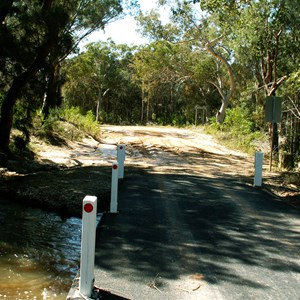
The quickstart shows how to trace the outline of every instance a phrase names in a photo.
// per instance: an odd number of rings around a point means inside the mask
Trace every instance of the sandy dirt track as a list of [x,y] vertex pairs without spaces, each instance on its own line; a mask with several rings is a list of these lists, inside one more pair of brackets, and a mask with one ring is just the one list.
[[[104,199],[109,199],[111,167],[117,156],[116,149],[118,144],[126,144],[126,160],[125,165],[144,168],[149,167],[155,172],[169,174],[167,173],[195,174],[208,178],[233,178],[238,181],[251,185],[253,184],[254,164],[254,157],[241,152],[229,149],[219,143],[200,128],[192,129],[180,129],[172,127],[137,126],[120,126],[102,125],[101,140],[97,141],[87,135],[81,142],[66,141],[58,146],[50,145],[40,141],[34,141],[38,160],[43,165],[32,163],[22,166],[12,161],[10,168],[1,169],[2,184],[0,180],[0,192],[8,197],[34,206],[43,207],[54,211],[63,210],[67,207],[70,214],[79,214],[81,210],[81,198],[88,194],[96,195]],[[281,200],[300,208],[299,185],[287,184],[284,177],[279,173],[268,171],[268,161],[264,162],[263,178],[264,187],[279,196]]]
[[[109,166],[116,160],[116,144],[126,144],[126,165],[150,166],[155,167],[156,171],[165,172],[173,172],[200,173],[205,177],[223,176],[226,175],[234,176],[248,184],[253,184],[254,168],[254,155],[249,155],[239,151],[229,149],[216,141],[212,136],[205,134],[203,128],[189,129],[182,129],[171,127],[143,126],[124,126],[102,125],[102,138],[100,143],[89,137],[84,138],[82,142],[69,143],[69,147],[62,147],[44,146],[40,154],[41,159],[69,166],[79,166],[96,165]],[[283,200],[295,206],[300,207],[300,201],[299,182],[288,183],[283,173],[269,171],[269,162],[265,158],[263,169],[263,182],[265,187],[270,191],[278,196]]]

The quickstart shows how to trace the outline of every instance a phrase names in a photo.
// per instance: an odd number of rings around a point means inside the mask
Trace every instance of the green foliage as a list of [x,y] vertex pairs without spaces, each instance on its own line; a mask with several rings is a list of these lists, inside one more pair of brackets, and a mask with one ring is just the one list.
[[[32,122],[36,114],[36,110],[37,102],[32,99],[30,94],[24,92],[24,97],[17,102],[14,108],[13,128],[18,134],[17,136],[13,135],[11,142],[12,149],[16,155],[17,150],[18,151],[28,150],[28,147],[30,140],[32,132],[33,126]],[[31,102],[28,102],[23,99],[27,97],[31,99]],[[1,104],[1,98],[0,101]]]
[[24,96],[31,82],[41,79],[42,86],[34,90],[30,89],[35,93],[42,93],[46,95],[43,107],[44,116],[48,117],[49,109],[61,105],[61,99],[59,90],[61,82],[60,71],[60,64],[70,53],[74,52],[80,41],[95,30],[102,29],[110,22],[122,13],[124,8],[128,9],[138,7],[137,2],[133,0],[124,1],[114,0],[93,1],[95,0],[43,1],[17,0],[13,1],[1,1],[0,8],[0,89],[4,94],[6,100],[5,105],[1,105],[0,130],[0,149],[9,154],[9,141],[12,127],[13,109],[17,101],[21,99],[28,103],[32,100]]
[[57,141],[60,140],[62,141],[65,138],[72,139],[70,140],[74,139],[74,133],[70,134],[70,133],[66,131],[63,125],[60,120],[59,114],[57,109],[50,109],[48,118],[44,119],[40,114],[41,113],[37,112],[33,120],[33,129],[32,127],[33,132],[32,135],[33,135],[52,144],[61,144]]
[[179,127],[183,126],[188,125],[188,124],[187,120],[185,116],[181,114],[175,114],[177,115],[173,115],[171,119],[173,120],[171,121],[173,126],[177,126]]
[[137,84],[131,81],[134,71],[131,65],[134,47],[123,45],[117,45],[111,41],[108,42],[88,44],[85,52],[70,60],[64,65],[64,71],[67,75],[67,80],[63,88],[63,92],[65,103],[69,106],[79,106],[84,114],[91,109],[101,122],[109,123],[138,122],[139,118],[138,103],[140,100],[140,90]]
[[79,107],[68,107],[63,109],[51,109],[49,115],[47,119],[43,120],[40,115],[36,114],[33,127],[34,135],[52,144],[58,145],[67,143],[64,141],[71,140],[78,141],[83,138],[84,134],[88,134],[92,136],[97,139],[100,138],[100,127],[99,123],[95,121],[95,117],[91,111],[83,115]]
[[251,117],[249,111],[245,108],[240,107],[236,107],[228,110],[223,124],[217,124],[215,116],[211,120],[211,124],[206,128],[207,132],[216,136],[221,140],[231,147],[239,149],[251,153],[259,149],[266,139],[265,134],[259,131],[255,131],[255,124]]
[[282,140],[281,150],[286,154],[290,154],[295,162],[300,161],[300,69],[291,74],[289,78],[284,85],[283,96],[282,94],[284,100],[283,104],[285,109],[282,118],[281,132]]
[[88,111],[86,114],[82,114],[82,113],[79,107],[67,107],[59,110],[59,116],[64,120],[74,125],[79,129],[95,137],[99,137],[100,135],[100,127],[99,123],[95,121],[95,117],[92,111]]
[[[159,124],[180,126],[194,123],[195,107],[201,107],[207,116],[214,115],[219,107],[220,93],[214,87],[228,87],[230,83],[224,68],[212,55],[204,51],[206,43],[222,36],[215,45],[215,49],[227,59],[233,69],[236,90],[228,105],[233,108],[228,111],[224,124],[212,124],[208,129],[216,132],[234,144],[249,149],[259,147],[260,139],[265,137],[258,130],[265,130],[264,111],[265,94],[271,92],[283,97],[283,119],[281,133],[285,143],[282,147],[287,153],[300,155],[299,119],[300,95],[299,50],[300,7],[297,0],[280,1],[276,0],[187,0],[159,0],[160,4],[168,4],[173,14],[170,24],[163,24],[155,11],[139,17],[140,31],[154,42],[140,47],[117,45],[111,41],[91,44],[79,55],[64,60],[80,39],[97,28],[104,28],[108,22],[124,12],[124,7],[133,3],[137,8],[136,1],[107,0],[103,1],[41,1],[18,0],[4,1],[0,6],[0,57],[0,106],[13,82],[32,65],[36,66],[19,90],[14,111],[14,127],[22,131],[16,142],[22,148],[21,138],[27,144],[31,127],[31,120],[35,112],[41,105],[45,93],[49,96],[51,79],[60,81],[57,88],[63,85],[63,96],[55,89],[57,100],[48,106],[53,108],[63,103],[67,108],[63,110],[52,109],[48,119],[38,121],[43,131],[50,135],[54,132],[77,139],[76,127],[95,135],[100,128],[94,117],[101,122],[124,124],[154,122]],[[60,116],[75,125],[67,128],[61,127]],[[289,78],[283,86],[284,78]],[[2,117],[7,115],[4,111]]]
[[233,135],[246,135],[252,132],[253,132],[254,126],[254,125],[253,121],[249,119],[250,117],[249,112],[246,108],[236,107],[231,109],[227,111],[227,116],[225,119],[224,123],[220,126],[224,128],[230,129]]

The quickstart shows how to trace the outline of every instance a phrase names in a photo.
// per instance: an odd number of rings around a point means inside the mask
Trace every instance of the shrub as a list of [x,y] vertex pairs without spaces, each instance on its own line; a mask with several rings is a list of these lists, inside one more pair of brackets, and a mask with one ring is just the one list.
[[69,107],[62,109],[51,109],[48,118],[44,120],[37,114],[34,120],[34,125],[35,135],[36,135],[52,144],[64,143],[64,140],[81,140],[85,133],[90,135],[97,139],[100,138],[100,127],[99,123],[95,121],[95,118],[92,112],[90,111],[83,115],[78,107]]
[[82,114],[80,108],[78,107],[67,107],[65,108],[60,110],[59,114],[61,118],[68,122],[72,123],[75,126],[79,129],[95,137],[99,137],[100,135],[100,127],[99,123],[95,120],[95,117],[92,111],[88,111],[85,115]]
[[207,127],[207,132],[216,136],[225,143],[229,146],[235,148],[248,152],[253,152],[260,149],[266,138],[265,134],[255,130],[255,124],[251,117],[249,112],[246,108],[238,107],[227,110],[225,119],[222,124],[217,123],[215,116],[211,120],[211,125]]

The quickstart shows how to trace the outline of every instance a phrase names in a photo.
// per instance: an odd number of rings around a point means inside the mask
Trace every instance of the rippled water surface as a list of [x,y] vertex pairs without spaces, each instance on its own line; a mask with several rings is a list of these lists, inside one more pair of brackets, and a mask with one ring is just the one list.
[[0,198],[1,209],[0,214],[0,299],[65,299],[73,279],[77,272],[80,258],[80,249],[81,219],[75,218],[70,218],[66,220],[62,220],[58,215],[40,210],[22,206]]

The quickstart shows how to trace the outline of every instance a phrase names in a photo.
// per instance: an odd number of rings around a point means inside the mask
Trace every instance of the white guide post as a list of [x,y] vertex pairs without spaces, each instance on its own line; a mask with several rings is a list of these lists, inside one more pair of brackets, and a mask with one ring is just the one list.
[[81,246],[81,254],[80,271],[79,288],[79,292],[86,297],[90,297],[92,292],[94,280],[94,272],[95,250],[96,226],[97,202],[97,197],[93,196],[86,196],[83,201],[82,223]]
[[262,187],[262,176],[263,158],[263,153],[261,152],[256,152],[255,155],[255,167],[254,182],[254,186]]
[[112,165],[112,169],[111,186],[111,193],[110,212],[113,213],[117,213],[117,209],[118,203],[117,204],[118,198],[118,182],[119,166],[118,162],[114,162]]
[[125,145],[123,144],[121,144],[117,146],[117,159],[119,166],[119,173],[118,177],[121,179],[125,178],[124,177],[124,169],[125,153]]

